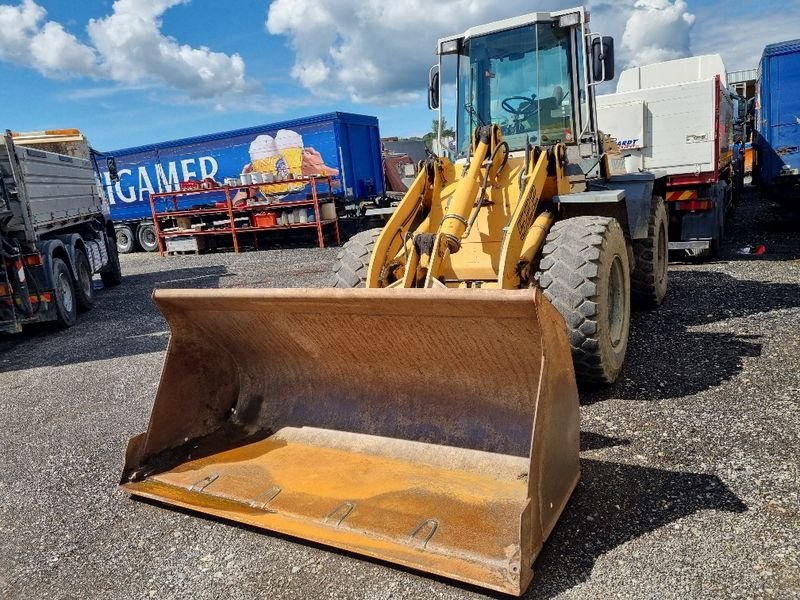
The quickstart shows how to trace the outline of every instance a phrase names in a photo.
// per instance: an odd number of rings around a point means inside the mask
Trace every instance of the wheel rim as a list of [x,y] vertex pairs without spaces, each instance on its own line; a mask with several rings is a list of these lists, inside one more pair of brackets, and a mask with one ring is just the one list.
[[154,230],[150,228],[148,228],[143,231],[142,236],[142,240],[143,244],[149,247],[156,245],[156,238]]
[[69,313],[72,312],[73,306],[73,296],[71,287],[66,274],[62,272],[60,272],[57,281],[57,292],[61,300],[65,311]]
[[659,283],[663,282],[667,272],[667,260],[668,246],[665,226],[659,227],[659,233],[657,243],[657,264],[656,266],[658,279]]
[[615,255],[611,265],[609,281],[608,296],[607,302],[608,308],[608,315],[609,335],[612,346],[616,347],[621,343],[624,326],[624,276],[622,264],[619,256]]
[[126,248],[130,245],[131,241],[130,236],[123,230],[117,230],[116,235],[116,239],[119,246]]

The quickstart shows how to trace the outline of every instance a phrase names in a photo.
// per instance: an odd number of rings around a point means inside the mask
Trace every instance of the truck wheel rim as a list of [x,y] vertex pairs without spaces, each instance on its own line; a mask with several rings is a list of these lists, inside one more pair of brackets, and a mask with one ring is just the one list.
[[73,307],[73,300],[72,291],[67,277],[64,273],[60,273],[58,277],[57,284],[58,293],[61,299],[64,308],[66,312],[71,312]]
[[142,236],[145,243],[149,246],[156,244],[155,233],[153,230],[148,228],[144,232]]
[[621,261],[619,256],[615,254],[610,271],[607,303],[608,305],[608,317],[609,335],[612,346],[616,347],[621,343],[624,321],[624,282],[623,271]]

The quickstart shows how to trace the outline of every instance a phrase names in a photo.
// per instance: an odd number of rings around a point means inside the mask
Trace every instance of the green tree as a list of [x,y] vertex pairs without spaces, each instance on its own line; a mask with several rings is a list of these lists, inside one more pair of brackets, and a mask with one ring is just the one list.
[[[428,147],[430,148],[433,140],[437,139],[439,127],[439,119],[433,119],[431,130],[422,137]],[[442,138],[454,137],[455,133],[453,129],[449,127],[445,119],[442,119]]]

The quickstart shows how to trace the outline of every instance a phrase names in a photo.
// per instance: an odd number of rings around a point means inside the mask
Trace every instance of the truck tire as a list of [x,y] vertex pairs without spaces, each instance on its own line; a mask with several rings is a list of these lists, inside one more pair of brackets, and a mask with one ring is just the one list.
[[83,250],[77,249],[75,252],[75,271],[76,277],[75,282],[75,295],[78,309],[82,311],[88,311],[93,305],[95,300],[95,296],[93,284],[93,273],[92,268],[87,256]]
[[155,228],[152,223],[145,223],[140,225],[137,231],[137,239],[141,248],[147,252],[153,252],[158,250],[158,241],[156,235]]
[[133,252],[135,248],[135,238],[132,229],[126,225],[115,226],[116,244],[119,253],[124,254]]
[[122,274],[117,245],[107,238],[107,247],[109,255],[109,265],[107,266],[107,270],[101,273],[101,279],[105,287],[112,287],[118,285],[122,282]]
[[662,198],[654,196],[651,208],[648,225],[648,234],[646,238],[632,241],[632,245],[635,267],[631,276],[631,287],[633,307],[650,309],[659,306],[662,302],[666,294],[668,273],[667,267],[668,259],[668,220],[665,203]]
[[66,263],[60,258],[54,257],[52,261],[52,270],[54,289],[54,300],[56,311],[56,323],[59,328],[68,328],[75,324],[77,317],[77,303],[72,276]]
[[614,218],[596,216],[582,216],[563,220],[555,223],[548,234],[535,278],[546,297],[565,318],[577,380],[582,383],[614,383],[623,366],[627,346],[630,323],[630,275],[627,249],[623,230]]
[[375,228],[358,233],[349,239],[343,246],[337,257],[334,267],[334,287],[345,288],[356,288],[365,286],[369,262],[377,238],[381,232],[382,228]]

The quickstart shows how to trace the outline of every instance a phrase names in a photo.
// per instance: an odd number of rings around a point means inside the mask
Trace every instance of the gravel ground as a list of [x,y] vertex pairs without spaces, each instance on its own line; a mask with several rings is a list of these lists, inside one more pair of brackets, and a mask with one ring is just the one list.
[[[529,598],[593,598],[612,597],[705,598],[800,597],[800,513],[797,448],[800,436],[800,222],[785,219],[753,194],[738,207],[720,261],[671,266],[669,298],[658,312],[635,314],[625,376],[609,389],[582,392],[582,480],[539,560]],[[69,331],[28,333],[0,342],[0,598],[481,598],[483,592],[285,538],[132,500],[116,488],[128,437],[145,429],[167,341],[166,325],[149,300],[153,287],[325,286],[336,249],[298,248],[248,253],[165,258],[141,254],[123,257],[123,286],[99,292],[96,307]],[[736,248],[755,242],[767,244],[766,256],[738,256]]]

